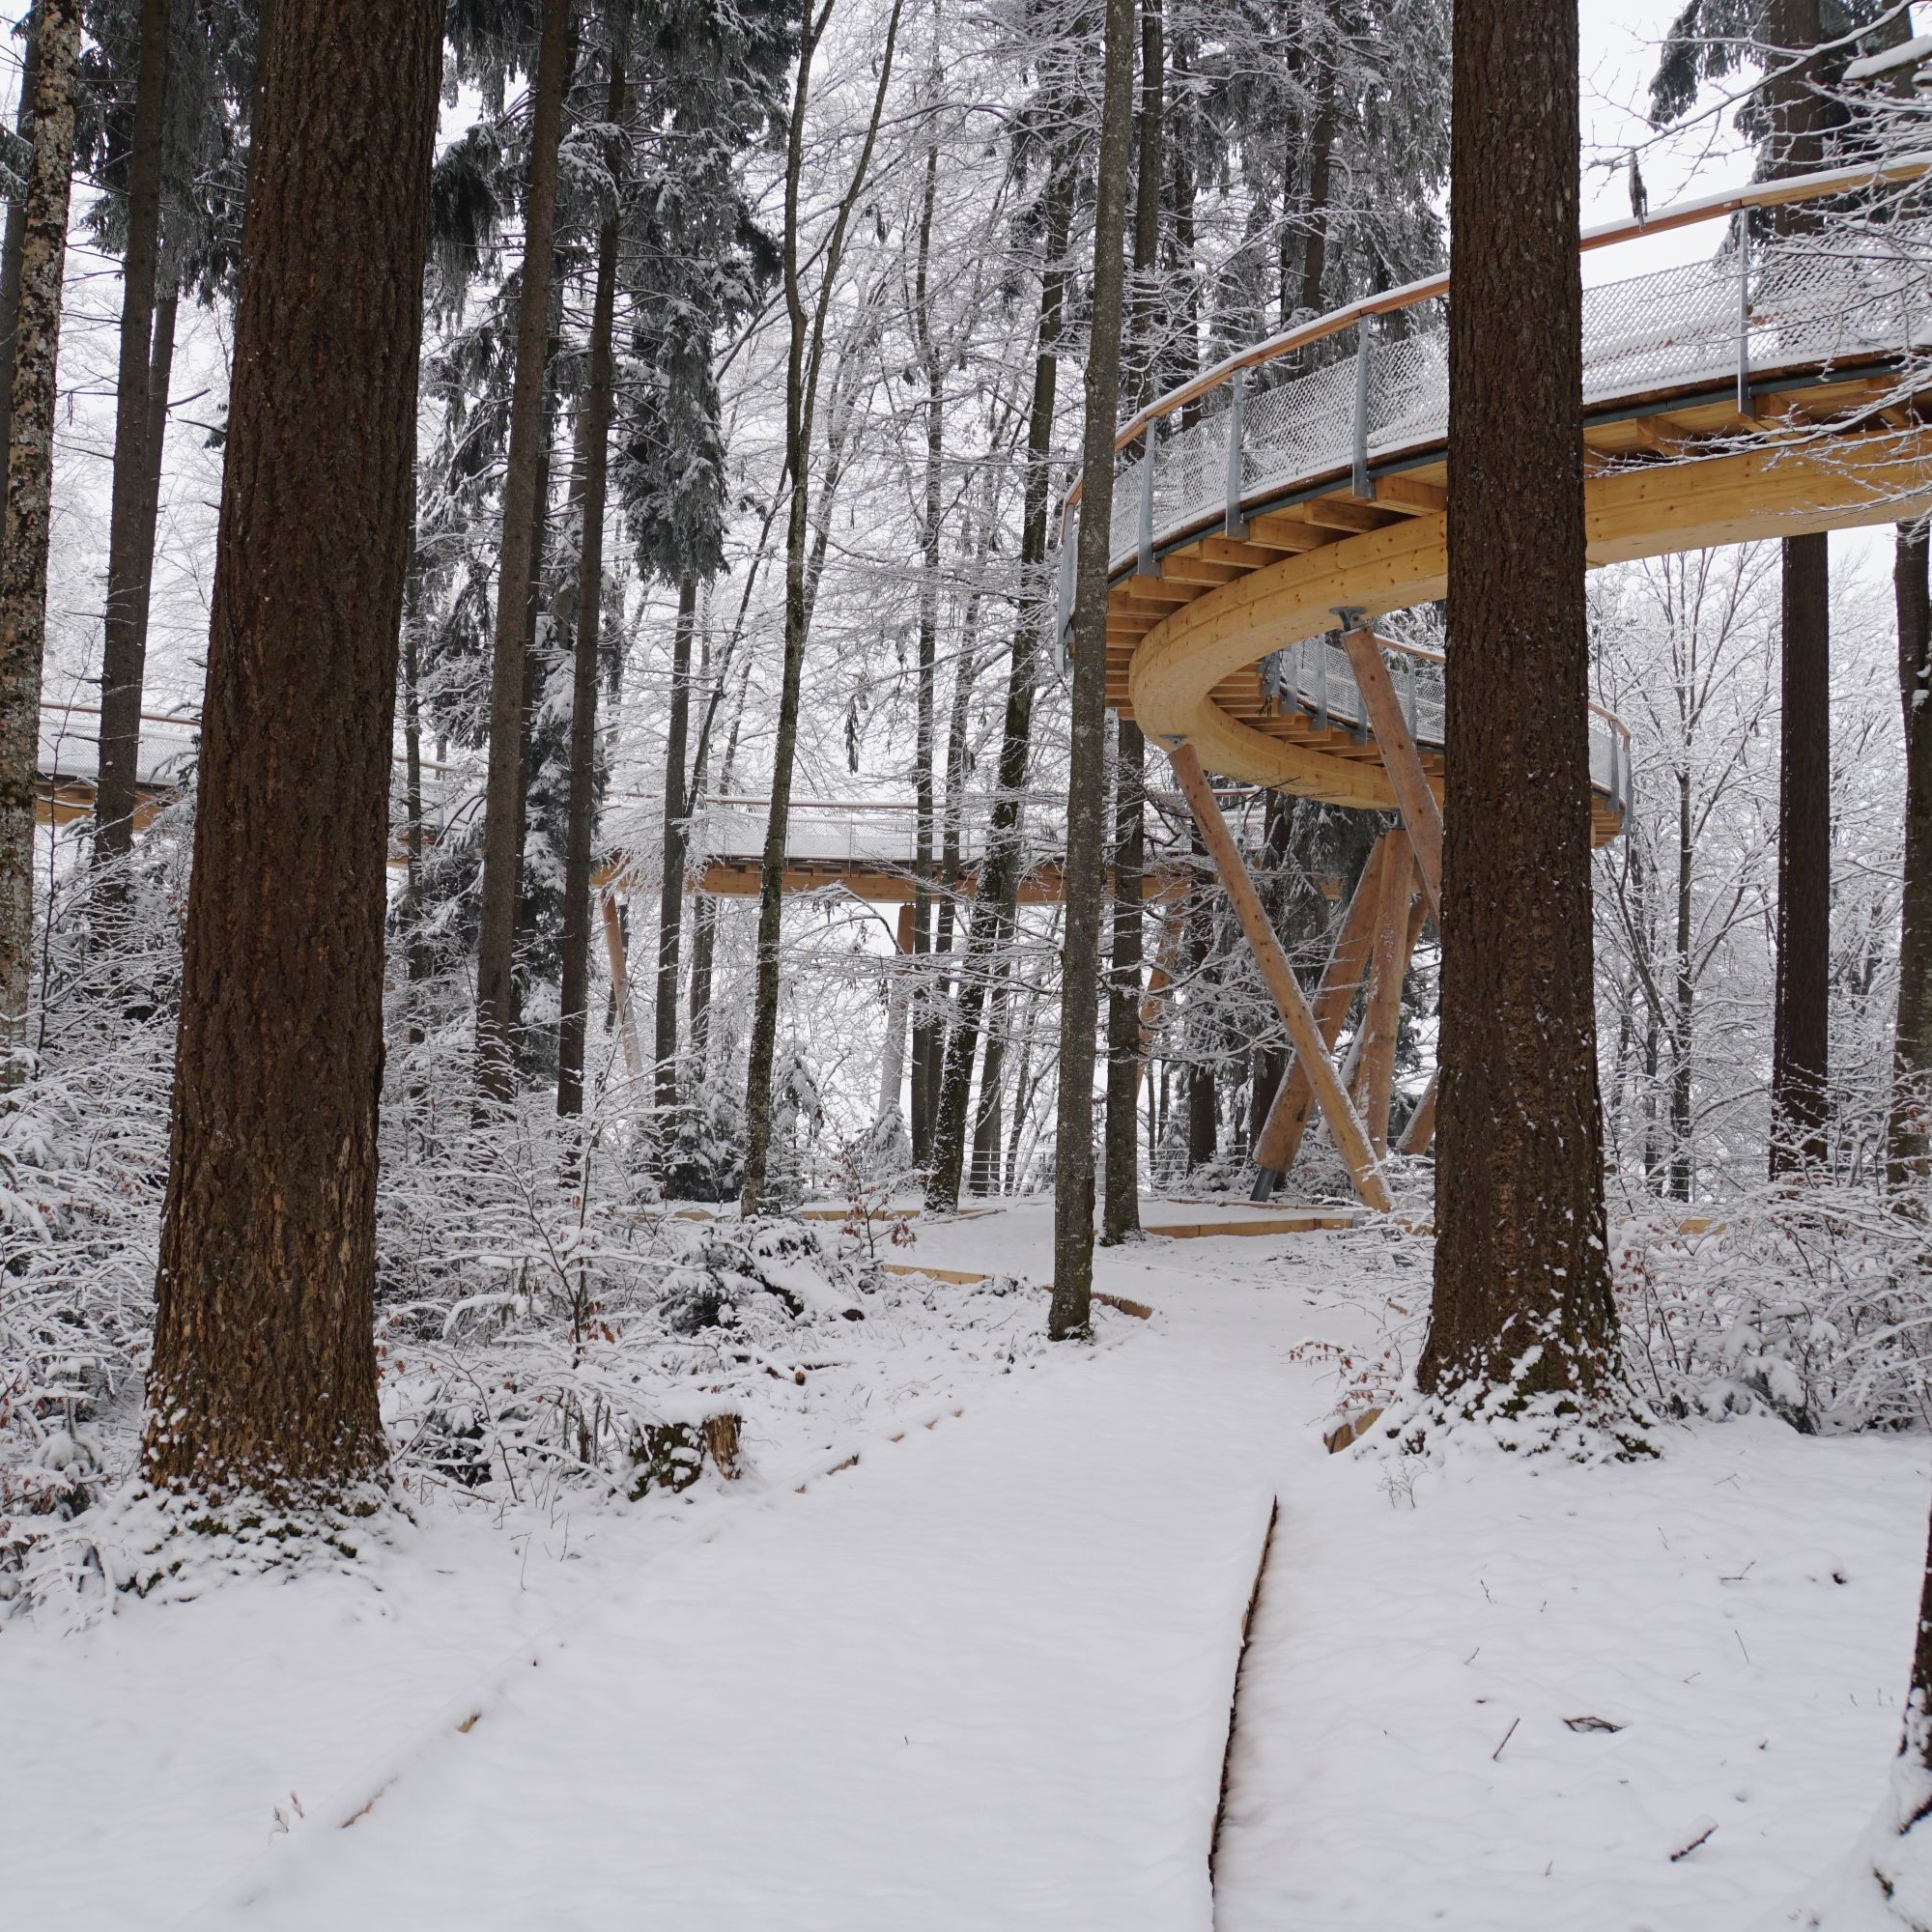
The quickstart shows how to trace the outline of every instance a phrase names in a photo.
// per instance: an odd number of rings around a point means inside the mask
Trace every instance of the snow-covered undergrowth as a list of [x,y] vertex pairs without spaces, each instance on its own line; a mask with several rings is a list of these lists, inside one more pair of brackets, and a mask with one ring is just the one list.
[[[845,1222],[710,1220],[660,1201],[643,1127],[607,1085],[581,1127],[558,1121],[544,1092],[486,1126],[469,1118],[466,1015],[439,1011],[432,988],[397,1036],[384,1114],[378,1240],[377,1345],[396,1498],[405,1517],[443,1505],[505,1523],[636,1507],[649,1492],[684,1488],[708,1469],[736,1482],[762,1470],[801,1471],[877,1420],[948,1400],[972,1378],[1000,1372],[1042,1342],[1037,1298],[1007,1281],[963,1288],[886,1269],[917,1263],[873,1177],[855,1168]],[[0,1108],[0,1613],[49,1605],[61,1619],[114,1601],[113,1583],[156,1586],[152,1548],[163,1528],[133,1491],[166,1151],[183,829],[146,846],[159,856],[134,885],[125,928],[147,934],[145,950],[122,948],[111,970],[91,939],[87,900],[52,928],[47,970],[62,980],[61,1026],[42,1041],[37,1073]],[[177,1570],[178,1548],[161,1568],[167,1593],[194,1594],[212,1568],[247,1567],[261,1555],[210,1543]]]
[[1611,1254],[1632,1382],[1661,1412],[1720,1414],[1761,1406],[1806,1434],[1926,1427],[1932,1413],[1932,1225],[1867,1186],[1809,1184],[1802,1189],[1765,1188],[1698,1215],[1675,1204],[1648,1206],[1613,1229]]

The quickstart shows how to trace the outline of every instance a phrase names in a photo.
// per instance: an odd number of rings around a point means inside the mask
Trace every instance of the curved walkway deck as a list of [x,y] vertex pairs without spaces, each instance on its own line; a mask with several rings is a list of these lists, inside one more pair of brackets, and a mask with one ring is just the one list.
[[[1242,353],[1151,405],[1120,432],[1106,638],[1108,703],[1168,745],[1191,744],[1207,770],[1340,805],[1388,810],[1397,801],[1338,646],[1320,641],[1346,609],[1373,617],[1441,597],[1448,582],[1446,275],[1348,307]],[[1932,237],[1919,222],[1830,231],[1585,290],[1583,432],[1590,564],[1909,518],[1932,509],[1932,438],[1920,416],[1932,339]],[[1925,174],[1932,156],[1886,168],[1833,171],[1697,202],[1585,235],[1588,250],[1767,207],[1897,185]],[[1417,656],[1396,669],[1424,766],[1439,797],[1442,766],[1440,661]],[[1620,830],[1629,781],[1622,725],[1601,713],[1592,729],[1593,821],[1599,842]],[[1074,492],[1062,516],[1061,624],[1070,620]],[[1331,353],[1350,333],[1353,354]]]

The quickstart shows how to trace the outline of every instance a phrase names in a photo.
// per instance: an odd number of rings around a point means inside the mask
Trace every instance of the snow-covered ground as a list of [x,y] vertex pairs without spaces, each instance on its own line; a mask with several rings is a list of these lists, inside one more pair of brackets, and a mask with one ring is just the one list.
[[[1049,1350],[1037,1341],[1045,1297],[979,1295],[953,1345],[902,1311],[907,1374],[814,1411],[815,1439],[748,1417],[748,1476],[636,1506],[494,1522],[445,1498],[352,1571],[229,1582],[189,1604],[128,1603],[88,1630],[0,1627],[0,1919],[29,1927],[748,1927],[1329,1928],[1738,1932],[1843,1853],[1878,1804],[1895,1737],[1924,1537],[1926,1446],[1918,1438],[1810,1441],[1761,1419],[1663,1431],[1659,1461],[1590,1468],[1461,1452],[1438,1465],[1323,1451],[1337,1377],[1408,1342],[1428,1255],[1414,1237],[1361,1231],[1162,1241],[1101,1256],[1100,1286],[1155,1309],[1146,1323],[1104,1310],[1097,1347]],[[1033,1204],[923,1232],[901,1260],[1044,1276],[1050,1211]],[[1245,1662],[1214,1884],[1207,1872],[1243,1613],[1273,1498],[1281,1510]]]

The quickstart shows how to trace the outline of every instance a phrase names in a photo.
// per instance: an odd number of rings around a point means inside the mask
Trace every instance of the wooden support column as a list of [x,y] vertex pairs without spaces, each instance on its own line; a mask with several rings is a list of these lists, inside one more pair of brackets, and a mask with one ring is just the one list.
[[1366,627],[1348,631],[1345,640],[1358,688],[1413,851],[1431,914],[1439,921],[1443,835],[1441,809],[1431,786],[1382,653],[1381,641]]
[[1402,995],[1414,930],[1410,913],[1415,867],[1405,839],[1392,849],[1383,870],[1374,946],[1374,974],[1364,1015],[1360,1073],[1360,1104],[1369,1135],[1378,1156],[1385,1153]]
[[643,1065],[631,1000],[624,936],[614,895],[608,887],[601,895],[601,913],[621,1039],[628,1072],[633,1082],[643,1078]]
[[1398,1144],[1398,1151],[1406,1155],[1423,1153],[1434,1140],[1439,1069],[1433,1073]]
[[[1326,1049],[1331,1053],[1368,967],[1384,861],[1405,835],[1386,833],[1372,849],[1346,912],[1316,996],[1315,1014]],[[1297,1054],[1282,1077],[1254,1151],[1258,1170],[1253,1198],[1264,1202],[1297,1156],[1314,1102],[1314,1088],[1308,1071]]]
[[1173,768],[1270,993],[1280,1010],[1298,1060],[1307,1064],[1321,1107],[1360,1199],[1375,1211],[1388,1212],[1393,1205],[1380,1166],[1361,1121],[1342,1086],[1318,1023],[1272,929],[1238,849],[1223,818],[1193,747],[1183,744],[1169,753]]
[[896,956],[888,968],[888,1010],[886,1036],[881,1062],[878,1114],[881,1119],[898,1108],[904,1074],[905,1038],[907,1028],[910,983],[903,961],[911,955],[915,944],[914,905],[909,901],[899,906],[895,936]]
[[1161,999],[1172,981],[1184,933],[1184,921],[1180,910],[1185,888],[1171,887],[1162,892],[1158,903],[1161,936],[1139,1009],[1140,1051],[1135,1069],[1135,1090],[1137,1097],[1145,1075],[1149,1052]]

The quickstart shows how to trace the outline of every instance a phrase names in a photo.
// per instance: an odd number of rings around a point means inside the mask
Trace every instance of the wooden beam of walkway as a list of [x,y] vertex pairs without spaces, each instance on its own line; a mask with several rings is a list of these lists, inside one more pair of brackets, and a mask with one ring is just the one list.
[[1374,972],[1364,1014],[1359,1080],[1361,1107],[1371,1143],[1379,1158],[1386,1151],[1402,992],[1416,925],[1410,920],[1415,866],[1405,841],[1397,841],[1384,864],[1373,952]]
[[1418,1154],[1426,1151],[1433,1139],[1435,1124],[1439,1065],[1432,1075],[1398,1144],[1398,1151],[1407,1155]]
[[1307,1063],[1316,1094],[1359,1197],[1371,1209],[1387,1213],[1394,1207],[1381,1169],[1359,1116],[1348,1098],[1314,1015],[1274,933],[1234,838],[1227,826],[1193,747],[1182,743],[1169,753],[1173,768],[1269,990],[1283,1017],[1298,1060]]
[[[1386,833],[1372,849],[1346,912],[1316,995],[1314,1010],[1325,1050],[1331,1053],[1367,970],[1384,858],[1402,834]],[[1297,1052],[1280,1081],[1255,1147],[1257,1177],[1252,1198],[1265,1202],[1298,1154],[1314,1101],[1314,1087],[1307,1068]]]
[[612,994],[616,1009],[627,1068],[633,1081],[642,1080],[643,1071],[642,1058],[631,1002],[623,930],[614,894],[606,888],[600,895],[602,920],[612,984]]
[[1400,701],[1378,636],[1364,625],[1348,630],[1345,640],[1357,686],[1414,855],[1431,913],[1439,923],[1443,836],[1442,809],[1428,780],[1418,749]]

